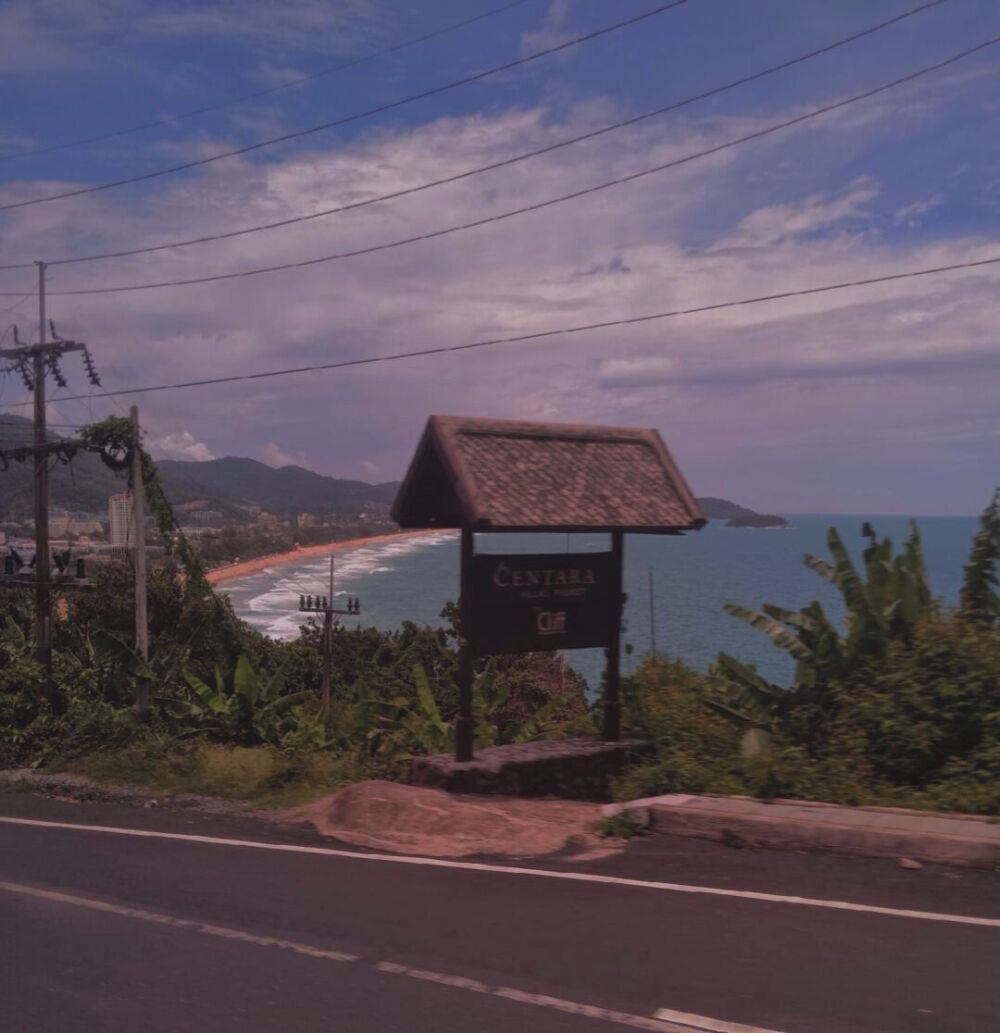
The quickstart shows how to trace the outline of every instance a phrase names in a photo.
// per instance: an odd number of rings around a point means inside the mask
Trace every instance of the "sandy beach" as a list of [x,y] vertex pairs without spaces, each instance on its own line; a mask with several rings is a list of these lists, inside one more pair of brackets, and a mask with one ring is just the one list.
[[405,531],[307,546],[281,553],[265,555],[215,568],[205,574],[210,584],[218,584],[254,573],[276,565],[295,562],[313,557],[333,554],[378,542],[383,542],[441,533],[440,528],[427,530]]

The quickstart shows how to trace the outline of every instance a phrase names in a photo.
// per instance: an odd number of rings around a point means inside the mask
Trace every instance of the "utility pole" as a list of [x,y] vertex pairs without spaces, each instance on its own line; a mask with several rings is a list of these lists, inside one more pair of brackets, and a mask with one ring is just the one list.
[[[142,466],[142,456],[138,407],[132,405],[130,413],[134,437],[132,461],[132,496],[133,510],[132,514],[135,580],[135,638],[136,652],[144,661],[148,660],[147,570],[146,564],[145,521],[145,495]],[[138,714],[144,718],[148,712],[150,686],[145,678],[139,678],[136,687],[136,704]]]
[[[85,343],[60,339],[46,316],[45,276],[46,263],[38,260],[39,340],[35,345],[22,345],[15,330],[15,349],[0,350],[0,359],[11,360],[2,372],[19,372],[28,390],[33,392],[34,411],[33,446],[5,450],[5,459],[33,460],[35,546],[36,550],[32,577],[27,578],[18,574],[22,563],[12,549],[5,565],[5,574],[0,587],[25,588],[33,586],[35,597],[35,635],[36,657],[44,672],[43,692],[53,709],[59,705],[59,696],[52,678],[51,592],[53,587],[89,588],[79,560],[75,579],[63,558],[56,558],[60,577],[54,582],[52,578],[48,519],[49,501],[49,456],[69,444],[79,447],[83,442],[49,442],[46,427],[46,376],[50,371],[59,386],[68,386],[58,363],[61,356],[70,351],[82,351],[89,381],[96,386],[100,383]],[[51,330],[52,341],[47,341],[47,330]]]
[[330,556],[329,596],[300,595],[299,612],[322,613],[324,617],[322,632],[322,676],[321,687],[322,709],[324,717],[329,716],[331,690],[332,644],[333,618],[334,614],[349,615],[358,615],[360,611],[360,600],[356,597],[348,597],[346,610],[333,608],[334,592],[334,555]]
[[655,609],[653,579],[653,572],[652,567],[648,567],[649,600],[650,627],[651,647],[651,655],[654,662],[657,658]]
[[622,576],[624,541],[623,532],[616,530],[611,533],[613,578],[611,586],[612,605],[610,642],[606,652],[605,698],[603,708],[602,737],[606,742],[616,742],[620,740],[620,701],[619,697],[620,673],[621,628],[623,608],[625,597],[622,591]]
[[36,550],[35,557],[35,618],[36,658],[43,668],[45,691],[50,703],[55,703],[56,692],[52,677],[50,567],[48,523],[49,493],[45,392],[46,356],[45,262],[38,261],[39,343],[33,354],[34,410],[34,517]]

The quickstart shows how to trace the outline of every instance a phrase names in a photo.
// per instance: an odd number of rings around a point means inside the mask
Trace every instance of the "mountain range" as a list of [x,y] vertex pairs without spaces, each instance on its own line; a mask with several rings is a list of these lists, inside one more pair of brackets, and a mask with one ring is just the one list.
[[[373,484],[362,481],[329,477],[295,465],[275,468],[250,458],[228,457],[204,461],[160,460],[157,465],[168,498],[177,505],[201,499],[222,511],[252,504],[272,513],[286,515],[301,513],[358,513],[373,506],[383,510],[392,504],[401,482],[395,481]],[[95,454],[81,453],[70,464],[56,463],[50,477],[51,504],[55,507],[91,513],[105,513],[108,496],[124,489],[124,478],[107,468]],[[0,520],[29,519],[32,511],[33,477],[31,463],[10,461],[6,470],[0,469]],[[707,496],[697,500],[710,520],[725,520],[729,526],[783,526],[782,518],[761,514],[725,499]],[[0,420],[0,450],[30,442],[31,420],[5,413]]]
[[374,484],[325,476],[298,466],[274,468],[250,458],[226,457],[202,462],[162,460],[157,465],[169,498],[178,503],[202,499],[234,505],[253,504],[275,513],[326,512],[359,512],[371,505],[390,506],[399,488],[399,481]]
[[[219,509],[253,504],[276,514],[313,513],[358,513],[370,506],[388,507],[394,499],[400,482],[374,484],[322,475],[295,465],[276,469],[250,458],[228,457],[203,462],[163,460],[156,463],[168,498],[176,504],[204,499]],[[109,495],[125,490],[125,478],[108,469],[94,453],[79,453],[71,463],[55,463],[50,475],[51,506],[74,511],[106,513]],[[6,469],[0,469],[0,519],[31,519],[33,484],[32,463],[10,460]],[[0,451],[30,443],[31,420],[5,413],[0,422]]]

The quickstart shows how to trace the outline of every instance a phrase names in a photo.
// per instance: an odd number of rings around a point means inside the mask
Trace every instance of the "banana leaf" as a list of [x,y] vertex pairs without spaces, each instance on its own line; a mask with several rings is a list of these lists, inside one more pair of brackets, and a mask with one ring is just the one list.
[[767,634],[777,646],[784,649],[799,661],[807,662],[813,659],[812,651],[780,622],[762,612],[728,603],[724,607],[728,613],[744,620],[754,628]]

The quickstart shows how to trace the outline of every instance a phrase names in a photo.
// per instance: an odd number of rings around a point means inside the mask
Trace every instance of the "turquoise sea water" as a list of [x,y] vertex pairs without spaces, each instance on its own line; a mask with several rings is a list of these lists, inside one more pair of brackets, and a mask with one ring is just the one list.
[[[835,525],[858,561],[865,543],[859,532],[865,517],[812,515],[792,517],[789,529],[725,528],[719,521],[680,537],[632,535],[625,538],[626,642],[634,651],[623,659],[626,669],[651,647],[649,573],[652,569],[656,648],[703,670],[721,649],[753,663],[771,680],[786,682],[793,668],[787,656],[764,636],[722,611],[725,601],[756,607],[767,601],[794,608],[818,598],[833,618],[842,618],[839,593],[801,563],[805,552],[828,557],[825,541],[827,528]],[[457,533],[442,534],[374,543],[336,556],[336,591],[361,597],[362,616],[344,619],[345,624],[393,629],[406,620],[437,626],[444,603],[457,598],[459,551]],[[330,561],[323,557],[274,567],[223,585],[239,615],[263,632],[281,638],[296,637],[301,620],[297,610],[299,594],[325,592]],[[971,542],[979,523],[974,517],[921,517],[918,521],[933,591],[950,604],[956,601]],[[609,547],[608,535],[492,535],[476,536],[478,552],[604,551]],[[579,650],[568,657],[595,689],[604,663],[601,650]],[[907,518],[868,517],[878,533],[900,546],[910,530]]]

